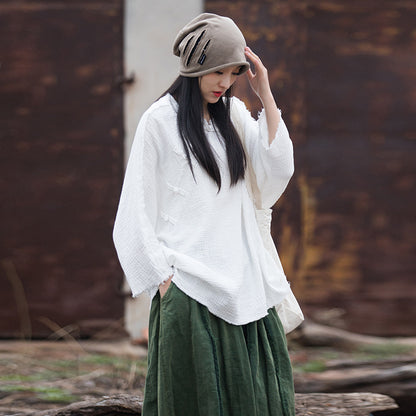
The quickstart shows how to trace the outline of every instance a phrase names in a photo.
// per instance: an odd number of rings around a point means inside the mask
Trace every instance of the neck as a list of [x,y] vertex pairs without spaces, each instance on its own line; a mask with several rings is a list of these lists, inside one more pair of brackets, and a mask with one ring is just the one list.
[[204,118],[208,121],[210,120],[210,117],[208,109],[207,104],[205,101],[203,104],[203,114]]

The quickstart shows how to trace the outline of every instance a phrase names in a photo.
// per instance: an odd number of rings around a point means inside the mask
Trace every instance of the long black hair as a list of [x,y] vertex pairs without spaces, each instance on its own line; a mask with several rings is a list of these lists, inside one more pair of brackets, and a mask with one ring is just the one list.
[[[203,103],[199,85],[199,78],[179,76],[165,93],[173,96],[178,103],[177,124],[191,171],[194,174],[191,158],[191,152],[196,159],[218,186],[219,191],[221,187],[221,175],[215,155],[207,139],[203,126]],[[246,163],[246,156],[239,136],[231,121],[230,114],[231,86],[224,95],[224,99],[220,99],[214,104],[208,103],[208,109],[210,117],[215,129],[219,131],[226,148],[227,157],[231,181],[231,186],[235,185],[239,180],[244,178]]]

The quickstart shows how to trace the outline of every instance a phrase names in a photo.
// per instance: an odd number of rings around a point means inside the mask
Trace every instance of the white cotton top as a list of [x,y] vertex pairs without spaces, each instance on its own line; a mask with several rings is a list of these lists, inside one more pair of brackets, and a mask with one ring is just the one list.
[[[265,317],[269,308],[279,304],[289,291],[289,285],[280,264],[276,263],[264,247],[255,216],[255,210],[244,180],[231,187],[226,152],[221,138],[212,124],[204,121],[205,130],[208,140],[215,152],[221,173],[222,183],[220,193],[217,185],[192,155],[194,178],[189,166],[177,126],[177,103],[169,93],[157,101],[144,113],[138,125],[127,167],[113,233],[113,237],[120,262],[134,297],[146,290],[153,298],[161,283],[174,273],[173,281],[180,290],[208,308],[211,313],[232,324],[242,325]],[[264,208],[273,206],[285,189],[294,171],[293,148],[286,126],[281,118],[274,141],[269,145],[267,126],[264,110],[257,121],[253,119],[243,103],[233,96],[231,104],[233,117],[238,116],[238,132],[242,134],[255,172]]]

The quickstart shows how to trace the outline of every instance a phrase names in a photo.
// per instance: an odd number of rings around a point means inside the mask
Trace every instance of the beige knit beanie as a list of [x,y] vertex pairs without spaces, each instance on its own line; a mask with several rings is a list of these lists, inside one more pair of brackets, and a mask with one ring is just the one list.
[[214,14],[205,13],[198,16],[188,23],[178,34],[174,42],[173,51],[175,55],[180,57],[180,74],[187,77],[198,77],[221,69],[230,66],[241,66],[240,74],[247,71],[249,66],[244,53],[246,43],[243,35],[232,19]]

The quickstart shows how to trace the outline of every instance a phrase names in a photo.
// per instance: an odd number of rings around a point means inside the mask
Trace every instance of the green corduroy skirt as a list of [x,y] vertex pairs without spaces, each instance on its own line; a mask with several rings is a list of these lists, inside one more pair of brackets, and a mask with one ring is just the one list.
[[147,416],[295,416],[292,369],[288,353],[285,334],[278,316],[274,308],[270,309],[267,316],[255,322],[240,326],[230,324],[210,313],[207,308],[185,294],[172,283],[164,296],[160,298],[159,293],[153,298],[150,312],[148,366],[142,415]]

